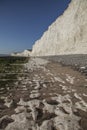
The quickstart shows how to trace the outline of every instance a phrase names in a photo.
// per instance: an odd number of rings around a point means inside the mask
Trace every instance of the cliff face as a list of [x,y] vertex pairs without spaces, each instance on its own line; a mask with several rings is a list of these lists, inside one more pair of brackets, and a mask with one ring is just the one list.
[[47,31],[45,32],[44,33],[40,40],[36,41],[33,47],[32,54],[34,56],[41,56],[52,55],[69,54],[83,54],[87,53],[87,0],[72,0],[65,12],[57,19],[56,20],[51,26],[49,26]]
[[12,53],[11,56],[18,56],[29,57],[31,55],[31,51],[29,50],[25,50],[22,52]]

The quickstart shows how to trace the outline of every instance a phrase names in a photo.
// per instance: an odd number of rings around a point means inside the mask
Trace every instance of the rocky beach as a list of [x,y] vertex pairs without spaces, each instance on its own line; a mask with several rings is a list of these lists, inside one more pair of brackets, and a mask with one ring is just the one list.
[[[5,95],[1,94],[0,97],[0,130],[87,130],[87,99],[87,76],[78,71],[72,68],[72,65],[70,66],[65,65],[58,62],[54,62],[51,60],[46,59],[48,58],[40,58],[36,57],[38,58],[30,58],[28,62],[24,64],[23,73],[22,71],[22,76],[19,76],[17,81],[15,83],[13,88],[9,89],[8,93]],[[3,91],[0,88],[0,92]],[[61,58],[63,61],[62,57]]]

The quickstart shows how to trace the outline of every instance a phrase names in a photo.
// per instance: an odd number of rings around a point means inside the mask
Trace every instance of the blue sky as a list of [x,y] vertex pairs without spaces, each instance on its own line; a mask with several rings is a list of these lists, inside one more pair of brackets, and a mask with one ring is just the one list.
[[23,51],[25,49],[31,49],[36,40],[38,40],[47,29],[50,24],[54,21],[55,21],[57,17],[61,15],[67,7],[69,3],[72,0],[0,0],[0,54],[7,53],[15,52],[19,51]]

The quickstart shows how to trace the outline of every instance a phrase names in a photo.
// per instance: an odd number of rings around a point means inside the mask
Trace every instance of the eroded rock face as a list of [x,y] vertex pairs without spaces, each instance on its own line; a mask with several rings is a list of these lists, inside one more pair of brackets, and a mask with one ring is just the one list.
[[62,16],[61,16],[57,19],[56,20],[52,25],[48,27],[48,29],[38,41],[36,41],[33,47],[32,54],[34,56],[54,55],[65,54],[86,54],[87,52],[87,0],[72,0],[69,6]]

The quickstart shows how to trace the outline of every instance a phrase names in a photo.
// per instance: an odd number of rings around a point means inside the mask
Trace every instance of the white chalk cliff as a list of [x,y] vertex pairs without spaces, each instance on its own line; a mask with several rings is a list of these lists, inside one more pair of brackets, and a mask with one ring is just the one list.
[[12,53],[11,56],[22,56],[27,57],[31,55],[31,50],[25,50],[22,52]]
[[47,31],[45,32],[44,33],[40,40],[36,41],[34,45],[33,44],[32,55],[35,56],[39,56],[52,55],[69,54],[87,54],[87,0],[72,0],[65,12],[61,16],[56,19],[56,21],[49,26]]

